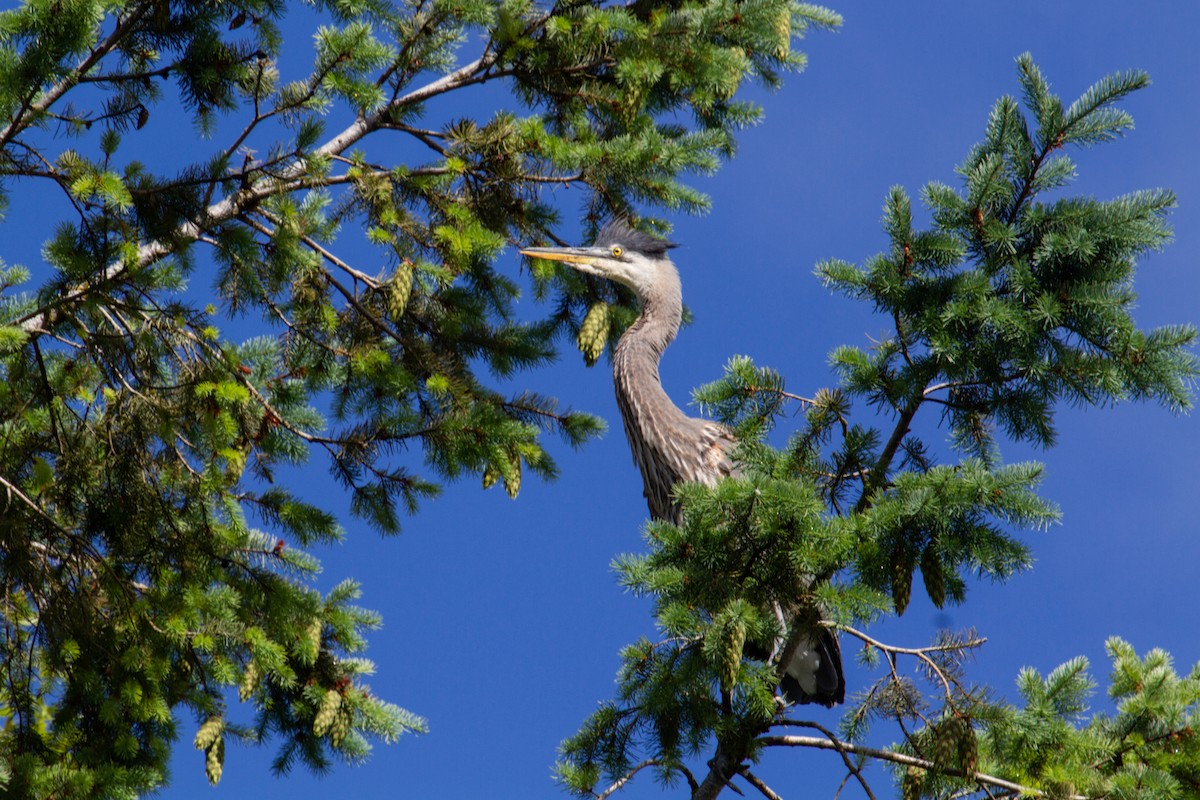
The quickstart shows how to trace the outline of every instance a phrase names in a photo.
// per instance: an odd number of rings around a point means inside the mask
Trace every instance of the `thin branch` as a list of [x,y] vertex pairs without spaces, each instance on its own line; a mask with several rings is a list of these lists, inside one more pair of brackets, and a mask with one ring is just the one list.
[[[372,132],[388,125],[394,110],[467,85],[479,83],[508,73],[488,71],[496,56],[489,52],[469,64],[399,98],[389,105],[367,116],[362,116],[308,155],[299,157],[276,175],[263,178],[208,206],[194,218],[178,226],[172,239],[194,241],[204,234],[204,230],[239,216],[248,208],[254,207],[267,197],[317,185],[329,185],[329,179],[312,179],[307,176],[309,159],[340,154]],[[174,245],[157,240],[141,244],[133,259],[110,263],[101,273],[101,280],[112,280],[129,271],[143,268],[170,254]],[[44,308],[19,320],[22,328],[33,336],[46,332],[50,308]],[[87,293],[89,287],[81,287],[66,294],[56,305],[72,302]],[[5,141],[0,133],[0,145]]]
[[[1048,793],[1038,789],[1019,784],[994,776],[978,772],[968,772],[956,769],[936,769],[932,761],[896,752],[840,741],[831,741],[825,738],[805,736],[763,736],[756,741],[766,746],[804,747],[841,751],[902,765],[916,767],[929,771],[967,779],[984,786],[994,786],[1024,795],[1038,797],[1049,797]],[[1086,795],[1070,794],[1065,800],[1092,800]]]
[[94,75],[85,75],[78,78],[76,82],[80,84],[89,83],[111,83],[115,84],[137,80],[142,81],[149,78],[158,77],[166,77],[179,66],[177,61],[155,69],[138,72],[114,73],[109,73]]
[[815,405],[816,400],[780,389],[750,385],[747,390],[753,393],[768,393],[799,402],[802,406],[810,406]]
[[[307,246],[327,261],[352,277],[364,283],[372,289],[377,290],[383,285],[379,280],[355,268],[335,255],[307,234],[302,234],[298,237]],[[257,212],[277,226],[282,222],[278,217],[262,209],[256,209]],[[271,232],[263,227],[255,226],[262,234],[270,236]]]
[[919,397],[910,400],[903,410],[890,437],[873,468],[864,488],[863,493],[855,507],[855,512],[862,512],[869,506],[875,493],[884,487],[889,467],[904,438],[910,430],[910,426],[924,398]]
[[641,762],[633,767],[602,792],[594,795],[597,800],[605,800],[625,785],[639,772],[645,768],[659,765],[661,762],[656,759],[648,759]]
[[20,488],[0,475],[0,485],[3,485],[8,496],[5,508],[11,506],[13,495],[31,509],[41,518],[47,522],[60,532],[68,533],[64,527],[32,499],[22,492]]
[[119,21],[112,32],[85,58],[66,76],[43,93],[39,99],[31,103],[27,103],[14,115],[9,125],[0,132],[0,148],[4,148],[21,129],[28,112],[43,113],[78,82],[89,71],[127,36],[151,7],[151,3],[145,3],[138,7],[123,21]]
[[905,648],[885,644],[856,629],[843,625],[836,625],[837,628],[888,654],[894,678],[899,680],[895,670],[894,655],[912,655],[921,660],[938,678],[942,684],[946,694],[947,700],[951,707],[955,706],[951,687],[959,683],[949,679],[929,654],[939,652],[955,652],[979,647],[987,641],[985,637],[977,637],[965,642],[917,648]]
[[[481,77],[495,61],[496,56],[493,51],[488,51],[478,59],[434,81],[399,98],[380,112],[373,114],[371,118],[376,120],[375,126],[378,126],[380,119],[388,114],[392,108],[414,104],[465,85],[480,82]],[[490,73],[496,78],[503,73]]]
[[844,745],[832,731],[813,721],[794,721],[788,720],[787,724],[799,725],[812,728],[822,733],[835,747],[848,771],[848,775],[853,775],[859,783],[870,800],[877,800],[870,786],[862,774],[861,768],[852,762]]
[[987,637],[977,637],[968,641],[956,644],[933,645],[919,648],[908,648],[885,644],[847,625],[838,624],[834,627],[886,652],[907,655],[922,656],[929,653],[942,652],[948,652],[979,647],[987,642]]
[[450,158],[450,151],[436,140],[445,137],[439,134],[430,135],[431,132],[421,129],[413,128],[402,123],[395,122],[385,126],[391,129],[401,131],[409,134],[420,142],[443,158]]
[[[330,273],[325,272],[324,277],[365,320],[378,331],[398,343],[402,342],[401,335],[359,303],[352,292],[335,279]],[[244,223],[267,236],[273,235],[272,231],[264,225],[248,218],[243,218]],[[309,240],[305,243],[324,256],[327,252],[313,241]],[[257,209],[257,212],[277,225],[279,220],[261,209]],[[358,271],[346,265],[346,269],[353,273]],[[332,259],[332,254],[328,255]]]
[[747,767],[744,766],[739,769],[739,774],[749,783],[761,793],[770,800],[782,800],[782,797],[773,790],[764,782],[752,773]]
[[699,784],[690,770],[685,766],[681,764],[676,765],[676,769],[682,773],[687,781],[693,796],[699,791]]
[[833,796],[833,800],[840,800],[840,794],[847,784],[852,774],[848,773],[842,778]]
[[1023,179],[1020,193],[1007,215],[1006,224],[1012,225],[1015,221],[1025,200],[1029,199],[1034,193],[1033,189],[1035,180],[1039,171],[1048,155],[1059,145],[1052,144],[1042,148],[1035,157],[1028,175]]

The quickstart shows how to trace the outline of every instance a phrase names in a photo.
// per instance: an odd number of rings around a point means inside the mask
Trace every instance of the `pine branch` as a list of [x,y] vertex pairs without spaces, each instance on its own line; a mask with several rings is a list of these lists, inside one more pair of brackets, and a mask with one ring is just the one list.
[[[843,747],[836,747],[837,751],[841,757],[847,769],[847,777],[852,776],[856,779],[870,800],[877,800],[873,791],[862,772],[861,767],[853,763],[849,757],[849,751]],[[841,744],[837,736],[829,729],[813,721],[797,721],[785,720],[784,724],[798,725],[815,729],[819,731],[832,743],[836,745]]]
[[911,424],[923,401],[924,397],[918,397],[909,401],[902,411],[885,446],[876,462],[867,475],[861,496],[855,507],[855,512],[862,512],[868,508],[876,493],[884,488],[889,469],[905,437],[911,428]]
[[739,770],[739,774],[760,792],[764,796],[770,800],[782,800],[782,797],[775,792],[764,782],[752,773],[747,767],[744,766]]
[[121,43],[124,38],[132,32],[141,19],[153,6],[149,1],[138,6],[123,20],[118,22],[113,31],[101,42],[73,69],[69,75],[61,79],[43,93],[39,99],[27,103],[13,115],[12,120],[0,133],[0,151],[9,144],[13,137],[22,130],[26,115],[30,112],[37,114],[43,113],[68,91],[80,82],[81,78],[94,66]]
[[1065,800],[1093,800],[1087,796],[1077,794],[1057,795],[980,772],[969,772],[952,768],[938,770],[932,761],[889,750],[884,750],[854,743],[815,737],[786,735],[788,736],[761,736],[756,742],[769,747],[801,747],[841,751],[900,765],[914,767],[972,781],[983,787],[992,786],[1027,796],[1040,797],[1059,797]]
[[[487,52],[482,57],[405,95],[382,109],[355,121],[323,144],[306,157],[298,158],[276,175],[262,179],[206,207],[198,217],[181,224],[175,232],[175,239],[196,242],[203,234],[204,230],[234,218],[257,206],[266,198],[312,186],[327,185],[323,179],[311,180],[306,177],[309,159],[338,155],[371,133],[388,125],[388,120],[398,109],[462,87],[498,77],[498,73],[486,73],[496,57]],[[173,246],[159,241],[149,241],[138,246],[135,257],[128,262],[115,262],[106,266],[101,275],[101,281],[112,281],[129,271],[143,269],[171,253]],[[32,336],[42,335],[48,327],[47,309],[42,309],[20,319],[20,326]],[[71,290],[56,301],[56,306],[79,301],[89,292],[89,286]],[[5,143],[0,134],[0,147]]]
[[722,744],[718,746],[713,758],[709,763],[710,769],[704,780],[693,791],[691,800],[714,800],[726,786],[733,788],[729,781],[741,768],[741,757],[733,757]]
[[647,759],[634,766],[618,779],[603,791],[593,796],[598,800],[605,800],[625,786],[637,773],[646,768],[654,766],[658,766],[662,763],[656,759]]

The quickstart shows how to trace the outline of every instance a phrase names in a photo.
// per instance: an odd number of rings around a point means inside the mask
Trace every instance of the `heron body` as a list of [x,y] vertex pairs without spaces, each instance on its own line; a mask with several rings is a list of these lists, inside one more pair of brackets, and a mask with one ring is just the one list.
[[[676,245],[633,229],[620,220],[613,220],[601,230],[592,246],[573,248],[525,248],[520,252],[533,257],[564,262],[583,272],[618,282],[635,291],[641,305],[639,316],[620,338],[613,356],[613,372],[618,406],[635,461],[643,478],[645,494],[652,518],[680,523],[680,511],[671,491],[678,482],[694,482],[710,486],[737,472],[730,454],[737,441],[728,430],[713,421],[687,416],[663,390],[658,368],[662,354],[678,333],[682,316],[682,292],[679,274],[667,252]],[[845,687],[837,638],[829,629],[819,628],[795,650],[780,684],[790,702],[832,705],[843,701]]]

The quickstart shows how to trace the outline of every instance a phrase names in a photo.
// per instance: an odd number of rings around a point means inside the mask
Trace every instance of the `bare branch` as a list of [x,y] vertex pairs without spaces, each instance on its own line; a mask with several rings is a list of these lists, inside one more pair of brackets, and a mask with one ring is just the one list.
[[874,793],[863,775],[860,767],[852,762],[844,745],[831,730],[813,721],[805,721],[785,720],[784,724],[809,727],[819,731],[833,744],[841,757],[848,771],[847,777],[854,776],[870,800],[876,800]]
[[769,800],[782,800],[782,798],[764,782],[747,769],[744,765],[739,771],[743,778],[762,793]]
[[874,639],[868,635],[849,626],[840,624],[832,626],[861,640],[885,652],[906,655],[922,656],[937,652],[949,652],[975,648],[987,643],[987,637],[977,637],[961,643],[955,644],[932,645],[927,647],[917,648],[907,648],[886,644]]
[[976,637],[965,642],[931,646],[920,648],[906,648],[885,644],[856,629],[843,625],[836,625],[835,627],[888,654],[894,678],[899,679],[895,672],[894,655],[911,655],[917,657],[938,677],[944,688],[948,703],[953,706],[952,684],[958,683],[949,679],[929,654],[939,652],[956,652],[976,648],[987,642],[986,637]]
[[[1028,796],[1041,797],[1049,797],[1048,793],[1032,787],[1026,786],[984,773],[950,769],[937,770],[932,761],[893,751],[880,749],[838,740],[806,736],[763,736],[756,741],[767,746],[805,747],[851,753],[893,763],[920,768],[929,771],[968,779],[982,786],[993,786]],[[1067,800],[1091,800],[1087,795],[1072,794],[1067,796]]]
[[634,766],[611,785],[601,793],[595,795],[597,800],[605,800],[625,785],[639,772],[645,768],[661,764],[657,759],[647,759]]

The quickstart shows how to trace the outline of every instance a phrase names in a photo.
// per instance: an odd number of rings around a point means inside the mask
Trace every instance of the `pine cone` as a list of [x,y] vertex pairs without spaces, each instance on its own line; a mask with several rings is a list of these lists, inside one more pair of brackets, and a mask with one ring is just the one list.
[[206,775],[211,785],[215,785],[219,783],[223,770],[223,764],[225,749],[223,737],[217,739],[206,751]]
[[910,599],[913,567],[911,562],[898,546],[893,553],[892,564],[892,599],[898,615],[902,615],[906,609]]
[[945,601],[945,577],[942,564],[932,545],[925,548],[921,561],[921,571],[927,593],[936,608],[942,608]]
[[342,695],[335,689],[328,689],[323,697],[313,722],[313,733],[319,737],[329,732],[337,717],[341,706]]
[[520,489],[522,477],[522,467],[519,455],[514,451],[509,453],[509,471],[504,477],[504,481],[505,489],[510,499],[516,499]]
[[388,312],[393,321],[399,320],[405,312],[411,293],[413,281],[413,270],[411,262],[403,260],[386,283]]
[[591,306],[581,324],[578,336],[578,347],[585,357],[586,364],[594,364],[603,353],[608,338],[610,311],[609,305],[604,302],[597,302]]
[[315,661],[319,655],[321,642],[323,624],[320,619],[314,619],[305,633],[304,643],[305,647],[305,653],[308,657],[310,663]]
[[901,792],[902,800],[918,800],[920,797],[926,771],[918,767],[910,766],[906,771],[901,783]]
[[239,686],[239,700],[244,702],[254,695],[261,681],[261,671],[256,659],[251,659],[248,663]]
[[966,719],[962,719],[963,725],[959,735],[958,748],[958,757],[961,768],[966,774],[974,773],[978,760],[978,743],[977,736],[973,728]]
[[210,716],[201,726],[198,730],[194,739],[194,745],[196,749],[207,751],[212,747],[213,743],[219,740],[223,731],[224,723],[223,718],[219,716]]
[[731,692],[736,685],[740,667],[746,635],[746,629],[743,619],[732,619],[725,622],[721,627],[720,633],[721,639],[721,661],[719,673],[720,686],[723,692]]
[[960,770],[967,774],[973,772],[978,758],[978,744],[975,732],[968,719],[955,714],[944,719],[933,727],[933,751],[931,760],[939,771]]
[[488,463],[484,470],[482,477],[482,488],[487,489],[494,485],[500,477],[500,472],[492,463]]
[[332,744],[336,747],[341,745],[347,735],[350,731],[352,723],[352,715],[350,709],[343,705],[337,713],[329,731],[329,737]]
[[943,772],[953,769],[957,766],[957,760],[959,749],[959,721],[957,717],[951,716],[944,719],[933,726],[932,735],[932,753],[931,760],[938,771]]

